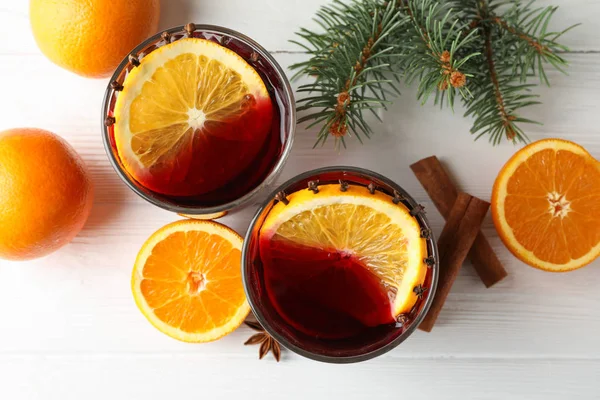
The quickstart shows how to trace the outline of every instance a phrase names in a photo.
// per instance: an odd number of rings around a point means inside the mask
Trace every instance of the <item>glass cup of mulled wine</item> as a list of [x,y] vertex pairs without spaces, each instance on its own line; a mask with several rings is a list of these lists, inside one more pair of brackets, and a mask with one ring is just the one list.
[[368,170],[352,167],[328,167],[304,173],[283,184],[272,193],[257,212],[246,235],[242,256],[242,272],[247,298],[258,321],[272,337],[285,347],[310,359],[333,363],[349,363],[367,360],[391,350],[412,334],[427,313],[434,296],[439,268],[436,243],[422,207],[404,190],[390,179]]
[[119,65],[107,87],[102,108],[102,128],[104,145],[111,164],[123,182],[143,199],[166,210],[197,218],[215,218],[248,203],[266,186],[272,183],[280,172],[291,150],[296,126],[295,102],[290,84],[283,70],[271,55],[257,43],[241,33],[218,26],[188,24],[160,32],[135,48]]

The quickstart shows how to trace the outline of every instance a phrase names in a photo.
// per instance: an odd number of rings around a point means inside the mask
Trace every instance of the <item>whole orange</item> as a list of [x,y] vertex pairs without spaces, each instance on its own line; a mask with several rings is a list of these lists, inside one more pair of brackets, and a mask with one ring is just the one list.
[[110,76],[126,55],[139,44],[157,31],[160,11],[160,0],[30,0],[30,19],[34,37],[42,52],[53,62],[60,66],[85,77],[101,78]]
[[0,132],[0,257],[12,260],[25,260],[45,256],[70,242],[78,233],[84,225],[89,215],[93,200],[93,186],[88,172],[81,158],[67,142],[53,133],[44,130],[29,128],[22,128]]

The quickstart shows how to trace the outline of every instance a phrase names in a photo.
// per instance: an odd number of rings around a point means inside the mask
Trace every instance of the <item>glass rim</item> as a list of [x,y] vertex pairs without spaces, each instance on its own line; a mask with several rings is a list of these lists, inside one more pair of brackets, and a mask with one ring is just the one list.
[[270,172],[260,184],[241,197],[221,205],[206,207],[198,207],[182,206],[164,201],[149,195],[139,188],[137,183],[122,169],[111,146],[109,134],[105,121],[109,114],[110,104],[115,91],[111,86],[112,82],[117,81],[124,70],[130,64],[129,55],[138,56],[145,48],[163,39],[161,35],[166,32],[170,34],[186,34],[185,25],[178,26],[160,31],[142,42],[126,55],[116,69],[109,81],[103,98],[101,120],[103,144],[111,165],[122,181],[134,192],[146,201],[165,210],[181,214],[196,215],[202,215],[215,214],[232,210],[250,202],[267,186],[273,182],[281,172],[291,152],[294,140],[296,128],[296,110],[294,94],[290,82],[283,69],[271,54],[259,44],[248,36],[234,30],[216,25],[202,24],[194,24],[195,30],[220,35],[226,35],[240,41],[255,51],[266,60],[275,73],[278,81],[282,83],[282,88],[285,99],[290,104],[289,113],[289,122],[286,126],[288,133],[283,144],[281,154]]
[[[298,175],[288,180],[275,189],[259,207],[251,221],[244,239],[241,258],[242,278],[244,288],[248,302],[256,319],[273,338],[286,348],[301,356],[317,361],[336,364],[345,364],[366,361],[385,354],[402,343],[415,331],[427,314],[434,299],[439,277],[439,254],[435,237],[431,234],[427,239],[429,256],[434,257],[434,263],[431,267],[432,273],[431,286],[427,292],[427,296],[421,309],[410,326],[397,337],[388,343],[374,350],[367,353],[343,357],[338,357],[320,354],[308,351],[292,343],[273,329],[254,301],[249,289],[249,275],[246,267],[251,260],[248,260],[250,239],[260,219],[265,211],[271,204],[277,194],[301,181],[323,173],[348,172],[378,180],[402,195],[404,200],[414,209],[420,205],[402,187],[390,179],[378,173],[364,168],[348,166],[331,166],[311,170]],[[422,213],[415,216],[421,228],[432,232],[430,223],[425,215]]]

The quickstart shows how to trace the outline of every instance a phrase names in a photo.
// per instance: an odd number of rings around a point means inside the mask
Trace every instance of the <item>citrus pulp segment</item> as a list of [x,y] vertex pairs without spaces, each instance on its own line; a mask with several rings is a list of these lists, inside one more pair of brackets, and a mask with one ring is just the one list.
[[125,79],[122,92],[117,96],[114,112],[115,122],[114,133],[117,150],[125,168],[136,180],[151,190],[167,195],[186,196],[208,192],[224,185],[253,160],[270,132],[273,110],[268,91],[260,75],[242,58],[234,52],[216,43],[203,39],[187,38],[162,46],[143,57],[139,66],[132,69]]
[[424,282],[427,270],[424,260],[427,252],[426,241],[421,238],[421,230],[417,221],[403,204],[395,204],[390,196],[379,192],[371,194],[368,189],[360,186],[350,185],[346,192],[341,192],[339,185],[322,185],[317,194],[307,189],[296,192],[288,196],[289,204],[277,203],[270,212],[261,228],[261,237],[274,241],[283,241],[309,248],[325,249],[338,252],[355,258],[382,282],[392,299],[393,309],[389,311],[395,316],[410,311],[417,299],[414,287]]
[[492,215],[497,230],[502,240],[512,253],[524,262],[534,267],[553,272],[567,271],[579,268],[591,262],[600,255],[600,164],[585,149],[574,143],[558,139],[547,139],[533,143],[516,153],[502,169],[495,183],[492,196]]
[[250,309],[243,289],[240,266],[242,239],[238,234],[226,227],[217,223],[208,221],[184,220],[167,225],[156,232],[146,241],[139,253],[135,263],[132,278],[132,291],[137,305],[149,322],[162,332],[176,339],[187,342],[205,342],[215,340],[231,332],[239,326],[248,314]]

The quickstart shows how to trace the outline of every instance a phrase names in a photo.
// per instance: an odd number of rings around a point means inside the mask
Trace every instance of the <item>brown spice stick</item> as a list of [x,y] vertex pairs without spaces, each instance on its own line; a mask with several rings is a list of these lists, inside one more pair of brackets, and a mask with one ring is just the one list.
[[489,203],[471,196],[465,193],[459,193],[453,207],[450,211],[446,224],[439,238],[438,243],[440,265],[438,285],[430,310],[418,328],[430,333],[434,325],[462,265],[474,242],[483,221],[489,209]]
[[[458,196],[458,190],[438,159],[434,156],[419,161],[411,166],[411,168],[429,195],[435,205],[444,218],[448,220],[449,214]],[[479,232],[476,238],[473,246],[469,254],[469,258],[483,283],[489,288],[506,277],[507,273],[482,232]]]

